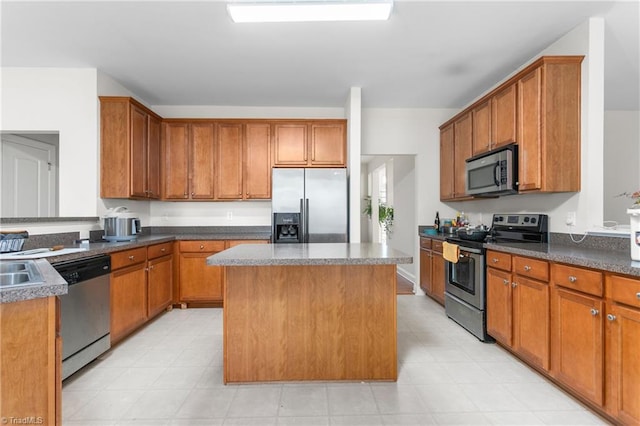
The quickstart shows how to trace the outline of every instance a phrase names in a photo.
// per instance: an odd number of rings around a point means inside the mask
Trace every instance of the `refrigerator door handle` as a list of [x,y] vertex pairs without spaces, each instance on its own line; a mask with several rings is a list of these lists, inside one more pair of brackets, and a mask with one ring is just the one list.
[[299,232],[298,241],[299,243],[303,243],[306,242],[306,214],[304,200],[302,197],[299,201],[300,205],[300,225],[299,223],[300,228]]
[[304,231],[305,243],[309,243],[309,200],[307,197],[305,200],[305,205],[304,226]]

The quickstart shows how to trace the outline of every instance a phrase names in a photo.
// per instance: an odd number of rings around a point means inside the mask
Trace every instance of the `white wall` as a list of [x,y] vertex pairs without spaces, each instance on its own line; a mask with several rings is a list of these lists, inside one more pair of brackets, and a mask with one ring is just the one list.
[[[626,214],[626,210],[633,202],[629,198],[616,196],[624,192],[634,192],[640,189],[640,111],[605,111],[604,120],[604,220],[616,222],[625,226],[629,226],[629,218]],[[614,223],[606,223],[611,227]]]
[[95,69],[2,68],[1,92],[2,112],[0,127],[1,131],[30,132],[59,132],[59,216],[95,216],[97,192],[96,184],[98,147],[96,130],[97,126],[98,112],[96,105],[96,87],[97,73]]

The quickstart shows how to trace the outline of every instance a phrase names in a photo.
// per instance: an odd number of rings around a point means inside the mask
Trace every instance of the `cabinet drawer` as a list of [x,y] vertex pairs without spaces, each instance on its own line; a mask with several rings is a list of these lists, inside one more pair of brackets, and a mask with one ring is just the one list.
[[439,240],[432,240],[432,250],[439,253],[442,253],[443,249],[443,241]]
[[225,250],[225,240],[208,240],[206,241],[180,241],[180,252],[217,252]]
[[573,289],[579,291],[597,296],[603,296],[603,286],[602,273],[581,268],[564,265],[552,264],[551,272],[552,276],[552,280],[555,285]]
[[626,304],[631,306],[640,307],[640,280],[624,277],[613,275],[609,275],[606,279],[607,295],[614,301]]
[[511,256],[510,254],[488,250],[486,256],[487,266],[494,268],[499,269],[506,271],[511,271]]
[[260,239],[262,240],[232,240],[226,241],[226,247],[229,248],[244,244],[269,244],[271,240],[266,240]]
[[432,244],[432,240],[428,238],[421,237],[420,240],[420,248],[425,249],[431,249]]
[[547,261],[523,257],[515,256],[513,258],[513,272],[519,275],[528,277],[547,282],[549,281],[549,265]]
[[112,270],[116,270],[125,267],[141,263],[146,261],[146,257],[147,251],[146,247],[140,247],[140,248],[118,252],[111,254],[111,266]]
[[152,259],[166,255],[173,253],[172,252],[172,248],[173,242],[166,242],[168,243],[157,244],[148,246],[148,250],[147,255],[148,259]]

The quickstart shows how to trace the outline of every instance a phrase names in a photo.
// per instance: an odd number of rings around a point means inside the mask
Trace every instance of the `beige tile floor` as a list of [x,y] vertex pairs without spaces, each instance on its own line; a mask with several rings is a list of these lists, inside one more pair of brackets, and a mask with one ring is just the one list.
[[398,296],[398,341],[399,375],[397,383],[338,383],[235,385],[222,385],[222,309],[173,310],[164,314],[63,383],[63,425],[70,425],[346,425],[489,425],[574,425],[607,424],[602,420],[495,344],[483,344],[446,317],[443,308],[425,296]]

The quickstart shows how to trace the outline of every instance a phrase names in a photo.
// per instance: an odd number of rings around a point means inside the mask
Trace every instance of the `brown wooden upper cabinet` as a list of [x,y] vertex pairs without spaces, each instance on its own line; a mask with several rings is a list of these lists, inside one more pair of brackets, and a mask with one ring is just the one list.
[[100,97],[101,180],[101,198],[108,198],[156,199],[160,198],[160,128],[161,118],[132,98],[126,97]]
[[274,124],[273,153],[274,167],[346,167],[346,120],[334,120],[278,122]]
[[164,164],[163,175],[163,199],[202,200],[214,200],[214,174],[215,144],[215,126],[213,122],[164,122],[162,134]]
[[493,95],[484,98],[480,101],[471,109],[473,117],[473,156],[479,155],[505,145],[516,142],[517,92],[517,84],[510,84]]
[[581,134],[580,129],[581,69],[582,55],[569,57],[545,57],[537,61],[520,76],[517,83],[519,92],[518,109],[519,181],[519,192],[573,192],[580,191],[580,182]]
[[464,160],[512,143],[518,144],[519,192],[575,192],[580,190],[580,111],[581,63],[584,56],[544,56],[535,61],[441,126],[441,200],[458,200],[466,198],[460,188],[464,188]]
[[440,196],[441,200],[455,200],[469,198],[466,196],[465,179],[465,162],[467,158],[471,157],[472,151],[472,112],[467,113],[458,117],[456,121],[446,126],[441,128],[440,147],[440,168],[441,172],[440,183]]
[[226,123],[217,123],[216,168],[216,199],[271,199],[271,125],[267,122],[242,122]]

